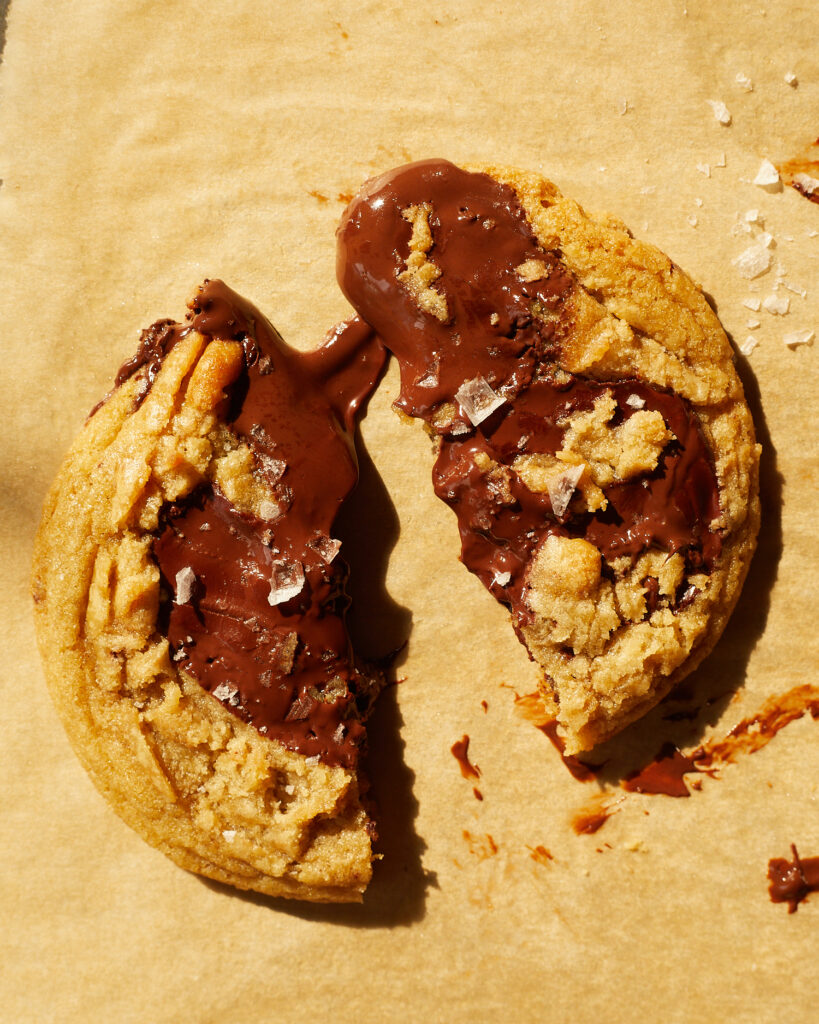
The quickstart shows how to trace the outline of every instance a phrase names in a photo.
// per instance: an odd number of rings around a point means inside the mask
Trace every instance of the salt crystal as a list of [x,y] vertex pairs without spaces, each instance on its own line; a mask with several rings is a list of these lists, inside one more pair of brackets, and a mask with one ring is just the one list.
[[319,755],[313,755],[305,758],[305,764],[311,766],[315,766],[319,764],[320,760]]
[[739,350],[743,355],[748,356],[758,344],[757,339],[750,334],[739,348]]
[[268,499],[264,499],[260,502],[259,509],[259,514],[261,519],[270,522],[275,520],[280,517],[281,511],[278,505],[274,502]]
[[267,600],[272,607],[286,602],[300,594],[304,586],[305,580],[302,563],[298,561],[290,563],[281,561],[272,563],[271,589]]
[[645,195],[652,194],[656,191],[656,186],[653,185],[649,186],[645,186],[640,189],[640,193]]
[[511,572],[502,572],[494,571],[493,584],[504,587],[511,581]]
[[771,267],[772,256],[769,250],[762,245],[756,244],[746,249],[732,261],[742,277],[749,280],[757,277],[766,272]]
[[736,76],[735,80],[737,83],[744,91],[749,92],[753,91],[753,83],[751,79],[740,71]]
[[688,215],[686,219],[690,226],[696,227],[698,223],[698,219],[696,215],[692,214]]
[[225,683],[220,683],[212,692],[212,696],[222,702],[226,701],[233,706],[237,706],[240,702],[239,692],[237,688]]
[[618,106],[619,114],[622,116],[626,114],[630,108],[629,100],[622,98],[619,102]]
[[237,830],[227,829],[229,830],[223,830],[222,833],[223,838],[228,842],[232,843],[237,835]]
[[785,296],[779,297],[774,294],[770,294],[762,301],[762,307],[768,312],[774,315],[784,315],[788,313],[789,309],[789,298]]
[[779,172],[775,166],[767,159],[763,159],[757,174],[752,183],[762,187],[766,187],[778,184],[780,180]]
[[439,361],[436,359],[431,367],[414,382],[416,386],[424,388],[436,388],[439,384]]
[[643,398],[636,394],[630,394],[625,400],[625,404],[634,409],[643,409],[646,403]]
[[695,197],[694,202],[696,206],[701,208],[703,205],[703,200],[699,197]]
[[753,311],[758,312],[761,307],[761,300],[757,297],[749,297],[743,301],[743,305],[747,308]]
[[797,286],[792,285],[786,282],[783,282],[785,288],[794,294],[800,295],[804,299],[807,295],[807,291],[804,289]]
[[200,525],[199,529],[204,532],[212,529],[211,524],[208,522],[204,522]]
[[279,481],[284,474],[287,467],[286,463],[282,460],[276,459],[264,453],[256,452],[256,457],[266,475],[272,484]]
[[197,578],[191,567],[184,567],[178,571],[175,578],[176,592],[175,603],[179,605],[185,604],[190,601]]
[[813,177],[804,173],[798,173],[793,176],[793,184],[797,186],[802,191],[810,195],[819,192],[819,179]]
[[569,467],[555,479],[548,484],[548,491],[554,515],[559,518],[564,515],[575,491],[578,483],[585,469],[585,464],[581,464]]
[[759,209],[749,209],[744,216],[745,221],[749,223],[760,223]]
[[696,163],[696,169],[705,176],[710,178],[711,172],[710,165],[706,163]]
[[790,86],[795,88],[798,84],[798,80],[797,75],[792,71],[788,71],[784,76],[784,81]]
[[343,740],[346,732],[346,728],[343,723],[339,723],[336,729],[333,734],[332,738],[335,743],[341,743]]
[[172,658],[173,662],[178,662],[184,660],[187,656],[185,649],[181,647],[173,653]]
[[464,423],[460,421],[456,422],[449,428],[449,432],[454,436],[460,436],[469,433],[469,427]]
[[718,160],[716,161],[715,166],[720,167],[726,167],[726,157],[724,152],[722,152]]
[[783,341],[786,346],[790,348],[795,348],[801,345],[808,345],[812,344],[814,338],[815,332],[809,329],[805,329],[788,333],[783,336]]
[[320,557],[326,564],[330,564],[339,553],[341,546],[341,541],[324,535],[319,535],[308,542],[310,547],[317,552]]
[[490,316],[490,324],[495,327],[499,322],[499,315],[496,313],[492,313]]
[[764,231],[757,236],[756,243],[769,248],[773,245],[774,239],[772,235],[768,232]]
[[731,124],[731,115],[727,107],[724,102],[717,100],[707,100],[708,104],[711,106],[715,119],[722,125],[727,126]]
[[465,381],[455,393],[455,397],[472,424],[476,426],[485,420],[497,409],[504,404],[505,399],[493,390],[483,377],[479,375],[471,380]]

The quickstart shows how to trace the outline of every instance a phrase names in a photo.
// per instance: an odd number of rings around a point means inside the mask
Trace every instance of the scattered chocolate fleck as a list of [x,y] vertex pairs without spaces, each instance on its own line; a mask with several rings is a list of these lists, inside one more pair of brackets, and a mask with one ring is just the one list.
[[476,779],[480,778],[481,772],[477,765],[471,763],[468,756],[468,752],[470,740],[469,736],[465,734],[461,740],[455,742],[451,748],[451,752],[459,764],[461,773],[463,778],[468,779],[472,778]]

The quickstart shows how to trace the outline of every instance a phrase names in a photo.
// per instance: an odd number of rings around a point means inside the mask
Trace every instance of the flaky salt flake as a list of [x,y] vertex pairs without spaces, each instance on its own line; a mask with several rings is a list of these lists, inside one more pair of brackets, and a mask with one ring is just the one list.
[[796,173],[793,177],[793,184],[801,191],[806,194],[811,196],[819,192],[819,179],[813,177],[805,173]]
[[696,169],[706,177],[710,178],[711,174],[711,169],[709,163],[696,163]]
[[278,505],[274,502],[268,499],[264,499],[260,502],[259,509],[259,514],[260,518],[268,522],[272,522],[280,517],[281,511]]
[[624,116],[628,111],[631,107],[629,101],[625,98],[621,98],[618,105],[618,111],[620,116]]
[[723,101],[717,100],[708,100],[707,102],[711,107],[715,118],[722,126],[730,126],[732,119],[731,114]]
[[767,187],[778,184],[780,181],[779,173],[776,167],[767,159],[763,159],[756,176],[753,180],[752,184],[763,187]]
[[761,307],[761,300],[757,297],[750,297],[743,300],[743,305],[747,308],[755,312],[759,311]]
[[199,527],[200,531],[206,532],[212,529],[210,522],[204,522]]
[[760,215],[758,209],[754,208],[746,211],[744,218],[746,222],[755,224],[760,222]]
[[761,321],[755,318],[749,318],[746,322],[746,327],[749,329],[755,329],[761,326]]
[[325,535],[319,535],[308,542],[309,546],[313,549],[326,564],[330,564],[338,554],[342,545],[341,541]]
[[494,571],[493,580],[493,584],[503,587],[507,586],[511,580],[511,572],[502,572]]
[[749,335],[743,343],[739,346],[739,350],[744,356],[749,356],[754,349],[759,344],[755,336]]
[[309,766],[315,766],[319,764],[320,760],[319,755],[314,755],[305,758],[305,764]]
[[793,349],[799,346],[806,345],[811,345],[814,339],[815,332],[809,329],[805,329],[787,333],[783,337],[783,343],[788,347]]
[[780,297],[772,293],[767,296],[762,302],[762,306],[765,310],[773,315],[784,315],[788,314],[790,301],[787,296]]
[[703,206],[703,200],[699,197],[695,197],[694,200],[695,205],[700,208]]
[[783,282],[785,288],[792,293],[798,295],[803,298],[806,298],[807,294],[806,289]]
[[656,192],[656,186],[651,185],[649,186],[645,186],[640,188],[640,194],[648,195]]
[[185,604],[190,601],[197,579],[195,574],[191,567],[184,567],[177,572],[175,578],[176,594],[175,603],[179,605]]
[[302,562],[296,561],[290,563],[282,561],[272,563],[271,589],[267,600],[272,607],[286,602],[300,594],[304,586],[305,580]]
[[798,78],[796,74],[792,71],[788,71],[784,76],[784,82],[793,88],[798,87]]
[[494,326],[498,325],[499,321],[499,317],[498,313],[494,312],[490,315],[489,320],[491,325]]
[[744,91],[749,92],[753,91],[754,86],[752,80],[740,71],[735,77],[736,82]]
[[644,408],[646,403],[644,399],[635,393],[629,395],[625,400],[625,404],[634,409],[638,410]]
[[264,453],[256,452],[255,455],[265,474],[271,483],[276,483],[282,478],[287,468],[287,464],[283,461],[272,457]]
[[183,647],[179,647],[172,655],[172,659],[175,663],[183,660],[187,657],[187,653]]
[[495,392],[481,375],[464,382],[454,395],[456,399],[471,422],[476,426],[485,420],[497,409],[505,403],[505,398]]
[[233,706],[238,706],[240,699],[238,688],[234,687],[227,683],[220,683],[212,692],[212,696],[221,702],[227,702]]
[[333,742],[337,743],[341,743],[345,737],[346,731],[346,727],[343,723],[339,723],[332,736]]
[[694,214],[689,214],[686,219],[688,223],[691,227],[696,227],[698,223],[698,217]]
[[773,236],[768,231],[763,231],[757,236],[756,240],[757,244],[764,246],[766,248],[771,248],[774,242]]
[[569,467],[556,478],[548,483],[548,492],[554,515],[559,518],[564,515],[585,469],[585,463]]
[[772,261],[772,255],[767,248],[756,243],[746,249],[732,261],[742,277],[749,280],[757,277],[764,273],[770,268]]
[[237,831],[232,829],[227,829],[222,831],[222,836],[227,842],[232,843],[237,835]]
[[726,161],[726,157],[725,152],[722,152],[719,157],[717,161],[715,162],[714,166],[718,167],[723,168],[727,166]]

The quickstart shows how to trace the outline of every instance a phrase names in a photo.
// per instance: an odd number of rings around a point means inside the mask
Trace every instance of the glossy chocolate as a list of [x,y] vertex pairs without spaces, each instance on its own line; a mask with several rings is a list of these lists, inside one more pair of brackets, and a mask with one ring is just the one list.
[[[601,382],[568,375],[559,368],[563,305],[577,285],[556,252],[546,252],[536,239],[513,191],[483,174],[468,173],[444,161],[427,161],[398,169],[368,184],[346,210],[338,234],[338,280],[348,299],[400,361],[402,386],[397,408],[422,419],[439,435],[439,449],[433,472],[434,490],[458,515],[463,561],[512,612],[519,627],[532,618],[525,601],[526,571],[536,549],[549,534],[586,538],[610,561],[621,555],[634,557],[650,547],[683,554],[688,571],[709,571],[721,548],[721,537],[709,527],[720,511],[716,476],[694,412],[682,398],[635,380]],[[511,501],[475,463],[479,452],[506,468],[520,455],[557,452],[561,447],[567,414],[591,409],[596,398],[609,392],[618,404],[617,423],[627,420],[639,408],[659,411],[675,437],[662,454],[655,471],[604,488],[609,508],[593,514],[572,509],[555,516],[548,494],[530,492],[513,472],[510,476]],[[402,211],[425,204],[433,241],[428,256],[440,273],[431,286],[447,301],[444,321],[421,309],[398,277],[406,268],[412,230]],[[504,403],[475,427],[455,396],[464,383],[481,376]],[[514,268],[536,260],[546,269],[541,279],[526,283]]]
[[768,866],[769,894],[772,902],[788,902],[790,914],[796,912],[799,903],[811,893],[819,891],[819,857],[802,858],[798,853],[796,846],[792,843],[793,862],[780,858],[771,859]]
[[[208,281],[192,302],[187,327],[164,321],[144,334],[138,355],[120,373],[121,380],[144,365],[150,383],[156,366],[182,333],[190,328],[209,338],[239,341],[244,351],[244,371],[226,399],[226,419],[232,431],[249,445],[275,499],[268,521],[241,513],[209,484],[162,512],[163,527],[152,548],[171,599],[162,610],[174,661],[235,714],[289,748],[332,765],[354,766],[364,735],[358,713],[367,710],[372,682],[356,670],[344,623],[346,566],[329,539],[339,506],[358,480],[353,437],[356,413],[376,385],[387,354],[367,326],[356,320],[333,333],[319,350],[303,354],[289,348],[260,313],[221,282]],[[276,604],[270,603],[273,579],[295,582],[295,593]],[[177,574],[194,574],[190,599],[177,603]]]

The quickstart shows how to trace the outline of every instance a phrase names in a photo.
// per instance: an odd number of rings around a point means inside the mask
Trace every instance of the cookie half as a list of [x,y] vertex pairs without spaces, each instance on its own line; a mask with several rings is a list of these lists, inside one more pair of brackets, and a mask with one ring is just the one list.
[[365,185],[346,210],[338,232],[338,279],[349,300],[397,358],[402,371],[398,410],[423,421],[435,441],[434,488],[456,513],[462,540],[462,561],[509,610],[519,636],[544,672],[544,694],[552,701],[568,754],[589,749],[645,713],[701,661],[717,641],[739,594],[754,549],[759,520],[758,483],[759,450],[727,336],[698,287],[654,246],[638,241],[614,218],[591,216],[540,176],[494,167],[470,171],[439,160],[404,166]]
[[89,418],[51,488],[36,543],[33,584],[38,636],[51,692],[76,752],[100,790],[127,824],[185,868],[244,889],[317,901],[358,901],[371,875],[371,823],[362,804],[363,722],[381,683],[380,676],[357,667],[344,625],[346,568],[331,530],[338,508],[358,478],[353,436],[355,414],[377,382],[386,355],[364,327],[331,335],[323,347],[306,355],[288,348],[262,315],[219,281],[210,281],[191,300],[186,322],[160,321],[143,333],[138,352],[120,371],[116,388]]

